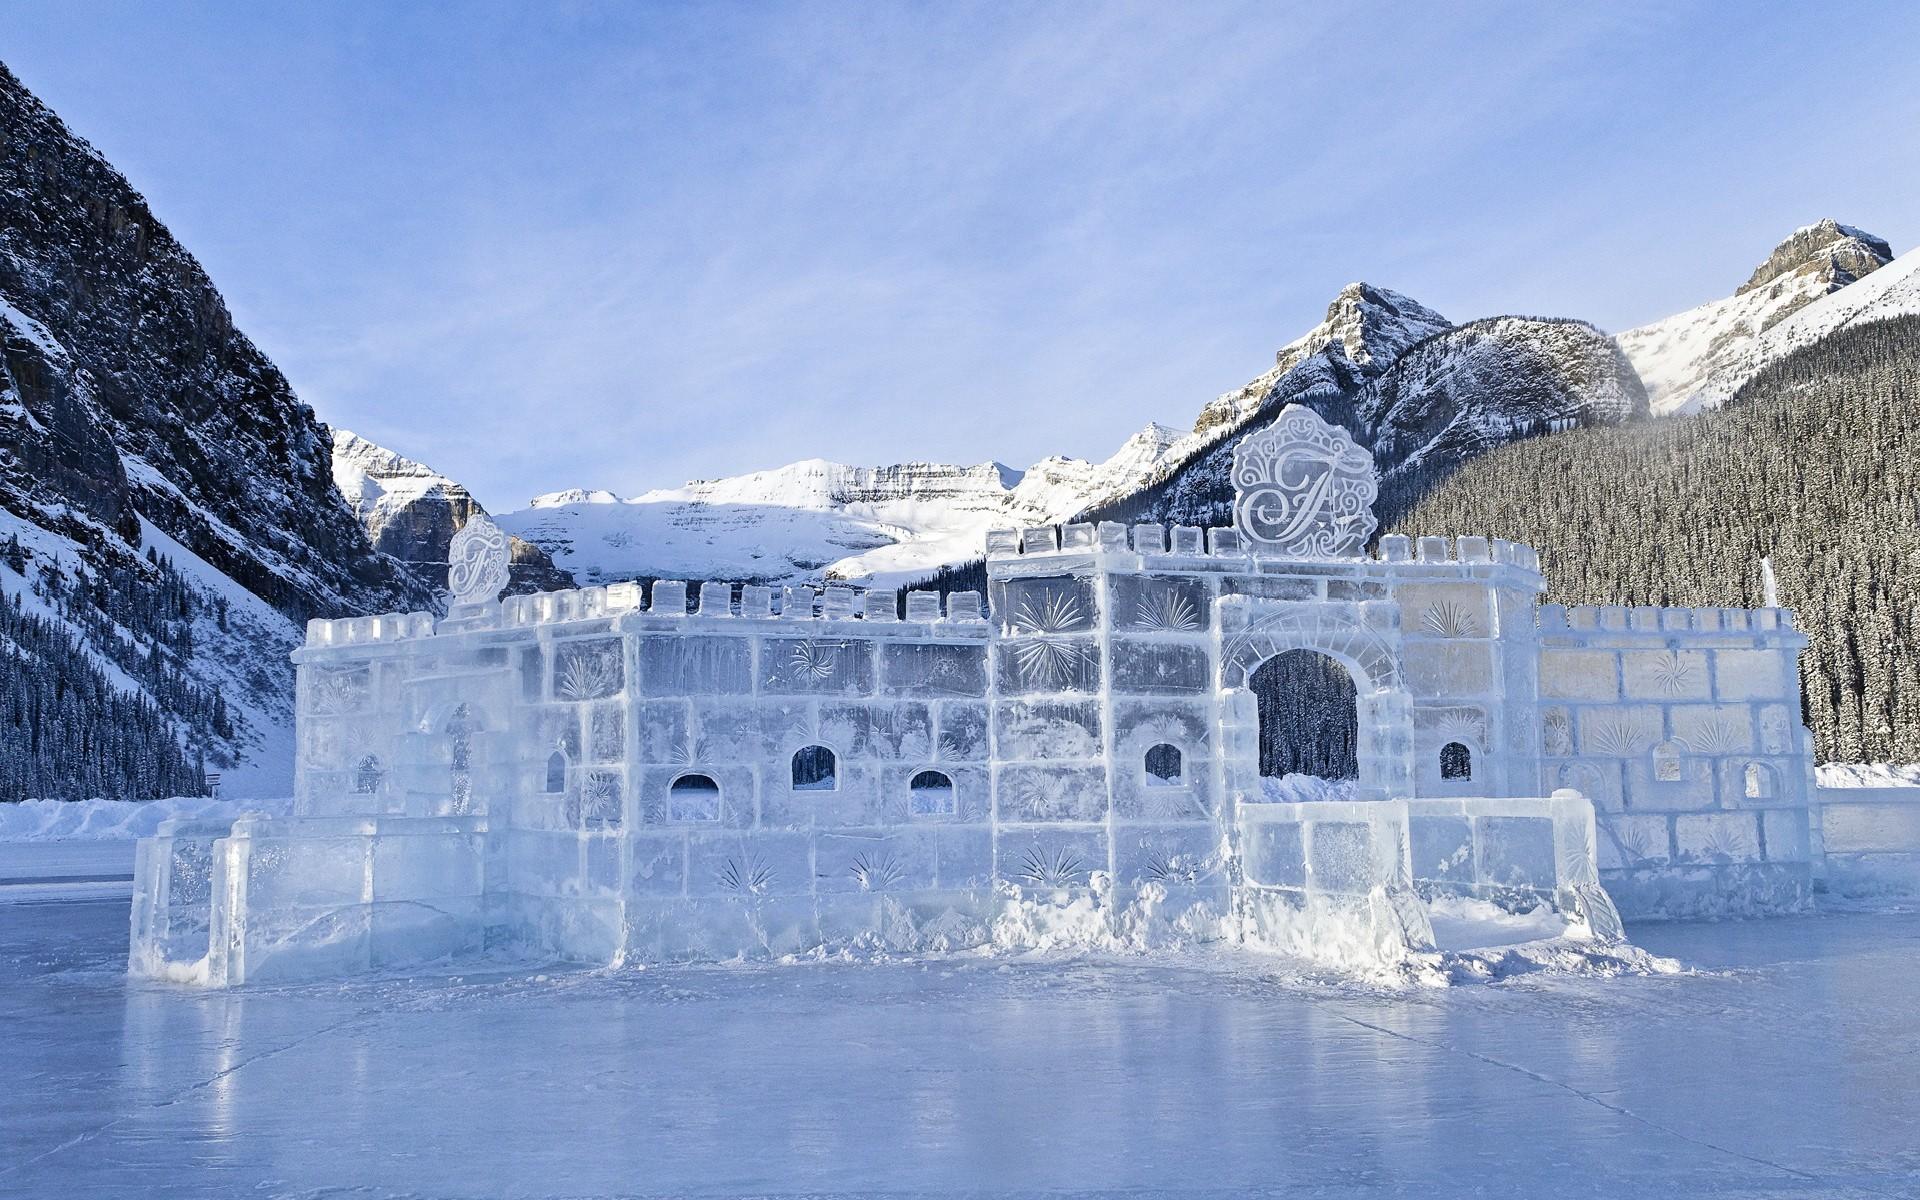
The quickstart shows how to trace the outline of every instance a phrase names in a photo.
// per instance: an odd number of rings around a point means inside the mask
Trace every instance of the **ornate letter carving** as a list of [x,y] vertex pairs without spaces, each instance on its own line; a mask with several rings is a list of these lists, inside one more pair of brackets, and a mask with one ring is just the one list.
[[456,604],[467,606],[495,601],[508,582],[509,547],[507,537],[486,515],[475,513],[450,541],[448,583]]
[[1342,429],[1330,425],[1305,406],[1288,405],[1269,426],[1248,435],[1235,447],[1232,477],[1235,489],[1235,526],[1256,556],[1316,559],[1358,557],[1377,524],[1371,508],[1379,487],[1371,455]]

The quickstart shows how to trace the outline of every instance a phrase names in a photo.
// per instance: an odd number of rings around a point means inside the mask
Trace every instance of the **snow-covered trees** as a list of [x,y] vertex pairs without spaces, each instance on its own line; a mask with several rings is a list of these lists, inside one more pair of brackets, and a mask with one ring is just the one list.
[[1795,610],[1813,645],[1801,664],[1806,714],[1822,759],[1920,761],[1920,386],[1920,317],[1905,317],[1841,331],[1770,366],[1720,411],[1617,427],[1581,429],[1506,446],[1464,466],[1390,521],[1403,533],[1483,533],[1528,543],[1540,549],[1553,602],[1749,606],[1763,603],[1762,557],[1770,557],[1782,604]]

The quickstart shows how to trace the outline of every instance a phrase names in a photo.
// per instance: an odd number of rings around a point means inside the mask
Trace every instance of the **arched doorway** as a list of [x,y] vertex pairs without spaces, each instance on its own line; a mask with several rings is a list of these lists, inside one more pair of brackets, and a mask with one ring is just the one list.
[[1353,676],[1338,660],[1314,650],[1294,649],[1272,656],[1248,677],[1248,686],[1257,699],[1259,731],[1259,771],[1264,778],[1300,773],[1335,780],[1358,779],[1358,694]]

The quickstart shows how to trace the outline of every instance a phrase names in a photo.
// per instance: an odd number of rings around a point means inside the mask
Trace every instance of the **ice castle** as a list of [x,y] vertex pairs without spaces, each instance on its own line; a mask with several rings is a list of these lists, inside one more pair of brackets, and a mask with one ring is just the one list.
[[[1431,945],[1427,903],[1444,894],[1556,909],[1594,938],[1618,937],[1618,915],[1766,911],[1804,904],[1820,854],[1810,837],[1811,743],[1798,707],[1797,656],[1805,642],[1783,610],[1545,607],[1535,551],[1503,540],[1383,536],[1370,554],[1377,483],[1370,455],[1307,408],[1289,407],[1235,451],[1233,528],[1069,524],[990,534],[987,595],[803,587],[631,584],[506,598],[507,539],[481,516],[453,541],[448,616],[419,613],[312,622],[298,662],[297,816],[169,825],[139,849],[131,962],[135,973],[227,984],[496,957],[589,963],[779,955],[852,944],[908,949],[976,945],[1068,919],[1112,935],[1248,941],[1308,955],[1405,954]],[[1303,769],[1334,779],[1300,800]]]

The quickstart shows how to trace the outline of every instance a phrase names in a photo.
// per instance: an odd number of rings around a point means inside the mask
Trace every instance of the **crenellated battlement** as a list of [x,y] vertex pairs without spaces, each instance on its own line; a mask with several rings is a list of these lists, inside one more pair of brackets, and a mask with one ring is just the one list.
[[[1061,555],[1116,554],[1247,562],[1257,555],[1237,529],[1105,522],[1037,526],[989,531],[986,541],[987,560]],[[1361,561],[1433,564],[1447,563],[1507,565],[1530,571],[1539,571],[1538,552],[1522,543],[1476,536],[1410,538],[1404,534],[1382,535],[1372,557]]]
[[[985,620],[979,591],[953,592],[944,599],[938,591],[916,589],[905,594],[905,617],[901,616],[899,590],[838,585],[774,587],[726,582],[705,582],[692,594],[684,581],[660,580],[653,584],[651,602],[640,584],[632,582],[505,597],[499,604],[499,628],[523,628],[607,618],[633,613],[697,622],[706,619],[794,621],[853,621],[901,624],[982,625]],[[432,637],[440,627],[431,613],[411,613],[336,619],[313,619],[307,624],[307,647],[341,646]]]
[[435,618],[430,612],[398,613],[335,619],[312,618],[308,623],[306,646],[337,646],[399,641],[430,637],[435,631]]
[[1568,632],[1599,632],[1629,634],[1657,634],[1686,633],[1743,635],[1797,632],[1791,610],[1780,608],[1758,609],[1663,607],[1654,606],[1542,605],[1538,610],[1538,626],[1543,633]]

